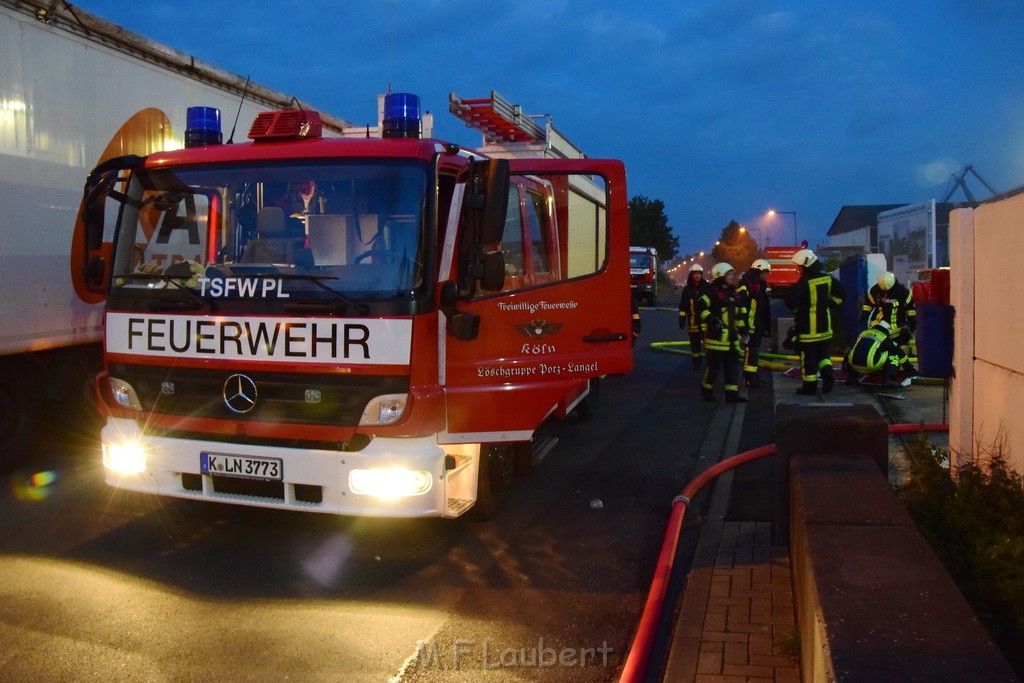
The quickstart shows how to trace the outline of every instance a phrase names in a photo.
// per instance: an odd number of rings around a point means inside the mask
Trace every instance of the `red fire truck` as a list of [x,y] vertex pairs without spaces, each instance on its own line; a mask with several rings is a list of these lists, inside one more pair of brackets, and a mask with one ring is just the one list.
[[657,251],[652,247],[644,247],[630,246],[630,264],[631,286],[633,295],[639,301],[644,301],[650,306],[656,305],[657,291],[657,276],[658,266]]
[[792,258],[803,246],[765,246],[764,251],[764,257],[772,267],[765,279],[772,288],[772,296],[776,298],[784,297],[789,288],[796,283],[800,276],[800,268],[792,262]]
[[622,162],[591,159],[494,159],[440,140],[419,138],[418,97],[391,93],[385,99],[379,137],[325,138],[316,111],[271,111],[257,116],[246,143],[225,145],[204,108],[190,109],[185,149],[110,160],[93,170],[87,183],[72,256],[79,295],[105,298],[105,370],[95,382],[101,410],[108,416],[100,437],[108,484],[165,496],[350,515],[457,517],[473,507],[492,515],[515,469],[532,463],[531,442],[540,424],[587,404],[598,377],[631,371],[627,195]]

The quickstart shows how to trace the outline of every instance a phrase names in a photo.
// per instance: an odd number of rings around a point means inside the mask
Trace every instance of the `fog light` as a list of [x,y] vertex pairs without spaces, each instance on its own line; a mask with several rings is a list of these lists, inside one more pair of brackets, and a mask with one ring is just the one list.
[[128,382],[112,377],[108,377],[108,381],[112,395],[117,404],[123,407],[138,410],[142,410],[141,404],[134,389]]
[[353,493],[391,499],[419,495],[428,491],[432,485],[432,476],[430,472],[424,471],[412,471],[399,468],[389,469],[356,469],[351,471],[349,477],[349,486]]
[[145,472],[146,461],[145,452],[140,443],[129,441],[118,444],[106,444],[102,445],[103,455],[103,464],[107,469],[120,474],[139,474]]
[[396,422],[401,418],[407,403],[408,394],[389,394],[377,396],[369,401],[362,414],[359,424],[363,426],[386,425]]

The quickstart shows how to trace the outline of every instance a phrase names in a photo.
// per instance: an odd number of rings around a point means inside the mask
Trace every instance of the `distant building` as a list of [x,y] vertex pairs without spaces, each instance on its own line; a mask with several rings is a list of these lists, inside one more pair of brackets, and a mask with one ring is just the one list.
[[917,272],[922,269],[948,265],[948,235],[950,210],[959,204],[930,201],[920,204],[847,205],[842,207],[827,234],[829,250],[834,250],[840,261],[855,254],[881,253],[885,255],[888,269],[901,271],[898,275],[902,280],[911,282],[917,279]]
[[843,252],[851,251],[855,253],[873,253],[877,251],[878,245],[877,227],[878,223],[878,214],[887,211],[907,205],[903,204],[857,205],[847,205],[842,207],[827,233],[828,247],[842,248]]

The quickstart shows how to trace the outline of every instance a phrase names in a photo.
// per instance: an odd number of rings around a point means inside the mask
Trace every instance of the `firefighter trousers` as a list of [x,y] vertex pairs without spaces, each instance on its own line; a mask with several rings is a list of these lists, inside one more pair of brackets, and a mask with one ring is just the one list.
[[717,350],[707,349],[706,353],[707,359],[707,367],[702,384],[703,389],[711,390],[714,386],[720,371],[724,374],[724,388],[727,394],[737,392],[739,384],[739,353],[735,350]]
[[816,383],[819,371],[828,382],[833,376],[832,362],[829,354],[830,340],[812,342],[800,342],[800,349],[801,376],[805,384]]

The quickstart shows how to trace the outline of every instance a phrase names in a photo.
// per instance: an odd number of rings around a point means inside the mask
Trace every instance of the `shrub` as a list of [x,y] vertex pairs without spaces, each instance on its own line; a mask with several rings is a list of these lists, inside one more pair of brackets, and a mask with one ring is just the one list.
[[911,475],[900,493],[921,532],[931,544],[977,614],[1019,675],[1024,673],[1024,479],[1009,467],[999,446],[951,472],[948,453],[931,445],[923,434],[906,447]]

